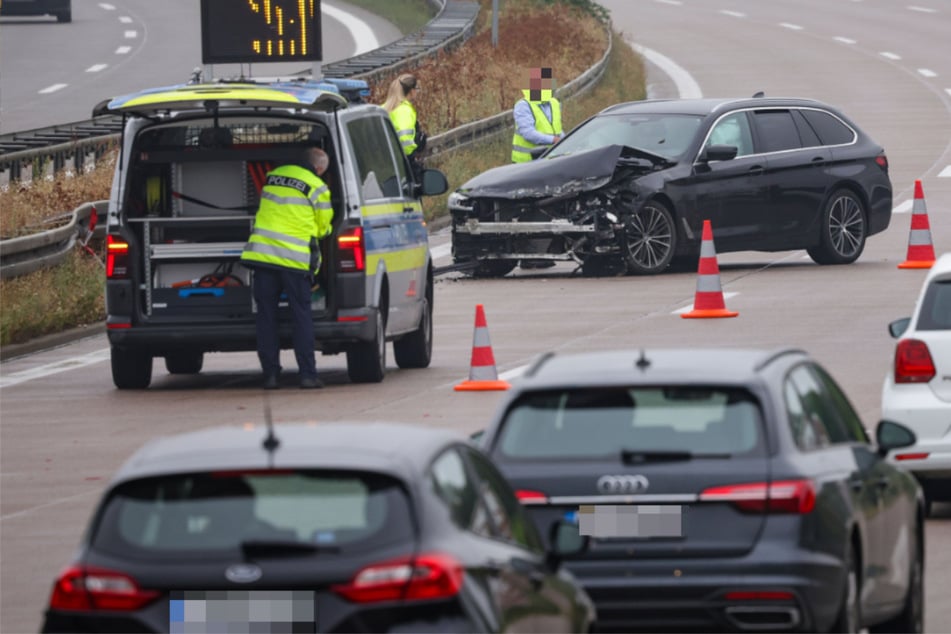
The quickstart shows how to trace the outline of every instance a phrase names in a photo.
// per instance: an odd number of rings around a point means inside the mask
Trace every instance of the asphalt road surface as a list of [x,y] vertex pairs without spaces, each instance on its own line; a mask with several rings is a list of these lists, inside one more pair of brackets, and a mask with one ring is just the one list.
[[[109,2],[73,0],[73,22],[59,25],[53,17],[6,17],[0,20],[0,134],[90,119],[93,107],[102,100],[146,88],[188,82],[194,69],[201,66],[200,3],[193,0],[113,0]],[[323,64],[372,50],[403,36],[393,25],[361,9],[336,0],[322,0]],[[249,71],[254,75],[282,75],[309,68],[307,64],[256,64]],[[249,69],[226,63],[213,67],[215,77],[233,76]]]
[[[844,267],[817,267],[803,252],[726,254],[718,257],[727,307],[740,313],[734,320],[684,320],[676,313],[692,305],[697,277],[689,272],[642,278],[583,279],[566,264],[544,272],[520,272],[500,280],[468,280],[454,274],[438,278],[435,293],[435,341],[432,366],[427,370],[400,371],[392,361],[383,384],[350,385],[343,357],[320,357],[317,362],[328,388],[315,392],[286,389],[269,395],[277,421],[397,420],[470,431],[481,428],[498,404],[498,393],[454,392],[453,386],[468,376],[476,304],[484,304],[496,364],[502,377],[514,378],[538,353],[624,347],[687,346],[802,347],[813,354],[838,378],[870,429],[879,419],[881,386],[894,347],[885,325],[910,313],[925,272],[896,269],[906,254],[914,180],[922,179],[936,251],[951,251],[951,28],[951,6],[932,0],[913,6],[886,0],[730,0],[729,4],[710,0],[607,0],[615,25],[648,58],[651,90],[655,96],[747,96],[763,89],[768,95],[811,96],[841,107],[887,149],[897,208],[889,230],[870,239],[860,261]],[[62,565],[68,563],[93,506],[111,474],[129,454],[150,438],[223,423],[260,423],[264,404],[257,361],[254,353],[210,354],[199,377],[169,376],[159,360],[151,390],[123,393],[112,388],[105,336],[98,335],[63,347],[9,360],[0,367],[0,589],[0,632],[36,632],[51,583]],[[945,598],[951,583],[951,505],[940,505],[926,528],[926,632],[946,632],[951,622],[951,604]],[[448,263],[448,235],[442,231],[431,239],[438,265]],[[287,351],[283,363],[293,369],[293,355]]]

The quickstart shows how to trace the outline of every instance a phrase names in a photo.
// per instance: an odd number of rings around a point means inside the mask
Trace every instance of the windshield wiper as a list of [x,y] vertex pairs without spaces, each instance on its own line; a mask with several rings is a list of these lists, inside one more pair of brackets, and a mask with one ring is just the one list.
[[241,542],[242,552],[247,556],[273,556],[303,554],[320,552],[325,553],[336,553],[340,551],[339,547],[314,544],[300,541],[282,540],[258,540],[252,539]]
[[732,457],[729,453],[696,453],[688,451],[672,450],[667,451],[661,450],[647,450],[621,449],[621,460],[626,464],[639,464],[651,462],[680,461],[686,461],[694,459],[728,459]]

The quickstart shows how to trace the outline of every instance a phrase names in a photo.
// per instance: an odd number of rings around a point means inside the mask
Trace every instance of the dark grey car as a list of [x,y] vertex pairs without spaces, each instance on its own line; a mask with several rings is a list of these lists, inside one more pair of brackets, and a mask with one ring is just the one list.
[[656,350],[543,355],[511,389],[480,441],[541,527],[559,518],[573,519],[590,539],[589,549],[566,562],[596,603],[599,631],[671,630],[839,631],[921,632],[923,617],[924,510],[922,493],[912,477],[887,463],[888,450],[914,443],[914,434],[896,423],[880,422],[875,447],[843,391],[819,364],[799,350]]

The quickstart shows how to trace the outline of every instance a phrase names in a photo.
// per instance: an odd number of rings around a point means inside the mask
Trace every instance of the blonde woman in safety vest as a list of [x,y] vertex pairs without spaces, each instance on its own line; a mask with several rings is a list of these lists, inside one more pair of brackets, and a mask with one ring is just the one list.
[[426,137],[419,124],[415,108],[409,99],[411,94],[417,89],[417,78],[411,74],[401,74],[391,82],[388,91],[383,107],[389,114],[391,122],[396,132],[405,155],[409,158],[418,182],[422,171],[421,153],[425,149]]
[[532,68],[529,72],[529,90],[523,90],[523,98],[516,102],[513,112],[515,121],[515,130],[512,147],[512,163],[532,161],[531,150],[539,146],[550,145],[559,141],[563,134],[560,103],[552,94],[553,81],[551,68]]

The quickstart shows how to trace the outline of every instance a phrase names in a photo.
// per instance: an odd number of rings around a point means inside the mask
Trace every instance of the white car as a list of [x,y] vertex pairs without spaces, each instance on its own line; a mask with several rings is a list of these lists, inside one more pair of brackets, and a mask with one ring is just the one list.
[[931,268],[923,285],[912,317],[900,319],[889,324],[889,332],[898,340],[891,368],[885,380],[882,395],[882,419],[898,422],[913,430],[918,443],[890,455],[890,459],[910,470],[921,483],[929,508],[931,500],[951,501],[951,253],[946,253],[939,258]]

